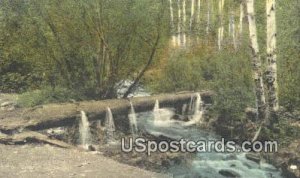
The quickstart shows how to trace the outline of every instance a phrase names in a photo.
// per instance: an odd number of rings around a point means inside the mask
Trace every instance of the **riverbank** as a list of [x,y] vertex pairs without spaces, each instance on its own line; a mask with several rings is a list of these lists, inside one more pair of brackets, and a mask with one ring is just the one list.
[[0,144],[0,152],[1,156],[0,165],[0,177],[4,177],[8,178],[17,177],[29,178],[34,177],[107,177],[116,178],[121,176],[126,178],[137,177],[145,178],[168,177],[167,175],[160,174],[148,171],[142,169],[117,162],[104,156],[99,153],[82,151],[78,149],[64,149],[55,147],[48,145],[24,145],[20,146],[14,145],[4,145]]

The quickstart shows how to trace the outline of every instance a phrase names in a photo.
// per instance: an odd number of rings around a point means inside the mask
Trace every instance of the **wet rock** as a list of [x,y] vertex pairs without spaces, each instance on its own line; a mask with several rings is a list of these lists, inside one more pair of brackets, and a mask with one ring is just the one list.
[[175,114],[171,119],[175,120],[182,121],[186,122],[190,120],[186,117],[182,115]]
[[249,153],[248,153],[245,155],[247,159],[255,162],[259,164],[261,160],[260,156],[255,154]]
[[239,178],[242,176],[237,173],[231,170],[225,169],[227,170],[223,169],[219,171],[219,175],[220,174],[226,177],[235,178]]

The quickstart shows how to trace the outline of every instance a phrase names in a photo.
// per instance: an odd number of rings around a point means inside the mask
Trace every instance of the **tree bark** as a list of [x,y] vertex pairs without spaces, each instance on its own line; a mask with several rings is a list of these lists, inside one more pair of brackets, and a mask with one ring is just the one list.
[[247,0],[247,9],[249,26],[250,44],[250,45],[252,52],[252,63],[253,77],[255,85],[256,102],[258,113],[258,119],[263,120],[267,119],[267,111],[265,94],[262,73],[261,64],[261,60],[257,38],[257,33],[255,16],[254,9],[254,0]]
[[192,1],[191,4],[191,9],[190,22],[190,26],[189,24],[190,28],[190,31],[192,31],[192,27],[194,19],[194,11],[195,7],[194,3],[195,5],[195,0],[190,0]]
[[178,33],[177,38],[177,46],[179,46],[180,48],[181,44],[181,25],[182,27],[181,20],[182,20],[181,17],[181,9],[180,0],[178,0],[177,4],[178,6],[178,25],[177,23],[178,29],[177,28],[178,32],[176,33]]
[[242,2],[240,5],[240,12],[239,27],[239,36],[240,38],[243,32],[243,26],[244,12],[244,7]]
[[207,36],[209,34],[210,26],[210,14],[211,16],[210,12],[211,14],[210,0],[208,0],[207,3],[207,23],[206,30]]
[[[196,28],[199,33],[200,29],[200,24],[201,18],[200,20],[201,14],[201,0],[198,0],[197,5],[197,18],[196,25],[197,23],[197,28]],[[199,34],[198,32],[197,34],[197,44],[199,41]]]
[[276,51],[276,27],[275,0],[266,0],[267,25],[267,58],[268,68],[266,74],[267,87],[269,108],[273,119],[275,118],[273,118],[276,114],[279,108],[278,98],[278,94],[277,73],[277,69],[276,58],[277,60]]
[[172,0],[169,0],[170,6],[170,22],[171,28],[172,42],[172,46],[175,47],[176,45],[176,37],[174,33],[175,33],[174,18],[173,5]]
[[[57,127],[70,126],[75,123],[80,116],[80,111],[86,111],[89,121],[106,119],[105,118],[107,107],[109,107],[114,115],[125,115],[129,113],[131,107],[128,99],[109,99],[111,100],[89,101],[85,101],[74,103],[52,104],[45,105],[32,108],[25,108],[10,112],[0,112],[0,121],[1,119],[0,132],[9,134],[24,130],[40,130]],[[195,94],[195,92],[182,92],[180,93],[175,93],[155,95],[146,97],[138,97],[130,99],[134,107],[136,112],[152,111],[155,101],[159,100],[161,107],[169,107],[182,108],[183,103],[189,103],[191,96]],[[199,92],[204,103],[211,103],[213,92],[209,91]],[[125,124],[129,122],[125,119],[116,117],[115,119],[117,128],[119,123]]]
[[223,12],[224,4],[224,0],[219,0],[219,19],[220,27],[218,29],[218,49],[221,50],[222,48],[223,35],[224,31],[223,22]]
[[160,35],[158,34],[154,45],[153,45],[151,53],[147,63],[143,69],[139,74],[135,80],[130,86],[123,96],[123,98],[127,98],[130,93],[132,92],[139,82],[141,78],[142,78],[144,74],[147,70],[151,64],[154,58],[155,54],[157,50],[157,47],[159,43],[160,37]]
[[183,8],[183,21],[182,25],[183,37],[183,45],[185,48],[186,44],[186,22],[187,18],[186,13],[186,0],[183,0],[182,4]]
[[236,36],[235,21],[233,12],[231,12],[230,19],[230,28],[233,44],[234,49],[236,50],[237,48],[236,40]]

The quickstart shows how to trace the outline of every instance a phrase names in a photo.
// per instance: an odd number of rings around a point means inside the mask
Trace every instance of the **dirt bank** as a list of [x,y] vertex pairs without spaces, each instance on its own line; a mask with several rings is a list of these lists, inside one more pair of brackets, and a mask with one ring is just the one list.
[[29,145],[17,146],[1,145],[0,143],[0,153],[1,157],[0,162],[0,177],[7,177],[5,178],[16,177],[28,178],[35,177],[95,177],[108,178],[129,177],[127,178],[136,177],[146,178],[161,177],[167,177],[169,176],[143,170],[138,168],[123,164],[117,162],[105,157],[98,153],[97,155],[92,152],[86,152],[76,149],[65,149],[54,147],[47,145]]

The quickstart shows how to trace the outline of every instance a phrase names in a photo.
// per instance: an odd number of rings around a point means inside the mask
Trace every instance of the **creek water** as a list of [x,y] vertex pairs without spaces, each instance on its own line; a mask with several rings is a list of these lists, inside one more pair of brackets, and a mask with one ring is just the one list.
[[[222,171],[226,171],[234,174],[238,177],[249,178],[279,178],[282,173],[273,166],[266,163],[257,163],[246,158],[246,153],[218,153],[213,151],[211,152],[203,152],[195,154],[191,164],[189,168],[177,166],[174,166],[168,169],[175,177],[196,177],[219,178],[223,178],[225,177],[218,172]],[[221,138],[217,135],[200,129],[195,125],[190,125],[188,126],[182,121],[171,120],[173,111],[168,109],[162,108],[160,109],[156,106],[153,112],[136,113],[139,130],[144,130],[149,133],[156,136],[164,136],[176,140],[183,139],[197,141],[220,140]],[[159,110],[159,117],[157,117],[157,113]]]

